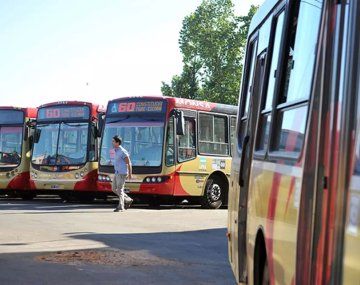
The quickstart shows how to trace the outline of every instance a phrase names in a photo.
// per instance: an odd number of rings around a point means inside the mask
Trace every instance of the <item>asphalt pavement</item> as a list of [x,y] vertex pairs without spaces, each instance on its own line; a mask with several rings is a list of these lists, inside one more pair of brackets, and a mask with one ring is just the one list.
[[163,284],[236,284],[227,259],[226,229],[227,209],[205,210],[195,206],[165,206],[158,209],[149,209],[144,206],[136,206],[122,213],[113,213],[114,203],[96,202],[91,204],[63,203],[58,199],[45,198],[27,202],[20,200],[0,199],[0,284]]

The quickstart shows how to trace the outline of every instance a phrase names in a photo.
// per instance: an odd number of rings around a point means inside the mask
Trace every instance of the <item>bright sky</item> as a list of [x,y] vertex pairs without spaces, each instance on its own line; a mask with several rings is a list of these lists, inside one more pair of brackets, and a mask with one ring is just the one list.
[[[181,72],[182,60],[178,45],[178,38],[183,18],[196,9],[202,0],[110,0],[106,1],[96,0],[66,0],[62,1],[44,0],[23,1],[19,0],[1,0],[0,5],[0,105],[27,106],[35,106],[54,101],[77,100],[97,102],[105,105],[108,100],[124,96],[139,95],[160,95],[161,81],[170,81],[172,76]],[[246,14],[251,4],[260,5],[264,0],[236,0],[236,10],[237,14]]]

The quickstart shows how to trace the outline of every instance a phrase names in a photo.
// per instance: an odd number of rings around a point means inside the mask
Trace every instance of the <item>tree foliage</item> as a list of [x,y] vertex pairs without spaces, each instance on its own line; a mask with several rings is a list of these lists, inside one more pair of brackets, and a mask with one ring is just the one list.
[[247,16],[236,16],[234,12],[234,6],[231,0],[204,0],[194,12],[184,18],[180,33],[179,42],[181,52],[183,56],[183,69],[181,74],[174,76],[169,84],[162,81],[162,91],[163,95],[185,98],[203,100],[228,104],[237,104],[237,100],[239,92],[242,69],[241,63],[243,59],[247,36],[251,19],[258,7],[252,6]]

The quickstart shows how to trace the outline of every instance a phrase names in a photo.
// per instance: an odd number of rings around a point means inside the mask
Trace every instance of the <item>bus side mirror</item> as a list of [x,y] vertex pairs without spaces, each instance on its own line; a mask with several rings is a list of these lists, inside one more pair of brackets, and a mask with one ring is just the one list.
[[97,137],[101,137],[101,136],[103,132],[105,121],[105,114],[99,114],[98,119]]
[[24,141],[27,141],[29,137],[29,131],[28,127],[25,127],[24,134]]
[[39,129],[35,129],[34,136],[34,143],[38,143],[40,139],[41,134],[41,130]]
[[185,134],[185,124],[184,115],[182,111],[178,111],[175,116],[176,116],[176,134],[181,136]]

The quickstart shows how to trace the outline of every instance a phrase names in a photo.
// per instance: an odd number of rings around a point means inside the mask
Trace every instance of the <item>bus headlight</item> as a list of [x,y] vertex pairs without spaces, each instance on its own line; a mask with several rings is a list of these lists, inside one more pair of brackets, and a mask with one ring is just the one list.
[[106,176],[106,180],[107,182],[111,182],[111,180],[109,176]]
[[170,176],[150,176],[152,177],[148,177],[144,178],[143,182],[146,183],[162,183],[168,180],[169,178],[170,180]]
[[80,172],[80,176],[83,177],[84,177],[84,172]]
[[79,179],[80,177],[79,173],[76,173],[75,176],[76,179]]

